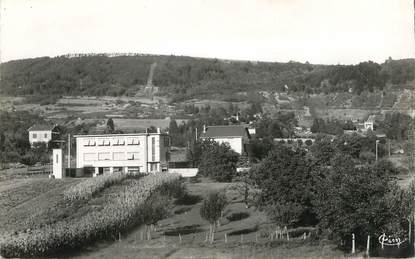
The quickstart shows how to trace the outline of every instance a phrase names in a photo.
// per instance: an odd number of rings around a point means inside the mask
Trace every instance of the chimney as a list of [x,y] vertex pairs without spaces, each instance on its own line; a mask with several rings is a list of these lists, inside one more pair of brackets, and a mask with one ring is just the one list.
[[160,134],[161,132],[159,126],[157,129],[157,133]]
[[206,133],[206,125],[204,123],[203,128],[203,133]]

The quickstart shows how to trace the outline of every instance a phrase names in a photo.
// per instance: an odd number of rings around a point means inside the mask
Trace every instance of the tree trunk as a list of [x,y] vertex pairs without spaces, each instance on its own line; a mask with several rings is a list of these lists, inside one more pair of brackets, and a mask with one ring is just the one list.
[[147,240],[151,240],[151,225],[149,226],[150,225],[146,225],[146,230]]
[[211,240],[211,245],[214,241],[214,238],[215,228],[213,225],[212,229]]

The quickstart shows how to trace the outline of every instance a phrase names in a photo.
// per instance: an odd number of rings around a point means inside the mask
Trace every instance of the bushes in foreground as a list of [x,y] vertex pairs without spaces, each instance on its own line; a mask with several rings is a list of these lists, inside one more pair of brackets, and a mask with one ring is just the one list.
[[93,211],[81,218],[67,221],[62,221],[36,229],[23,232],[17,232],[9,234],[4,234],[0,236],[0,252],[2,256],[9,257],[28,257],[49,255],[53,255],[62,250],[78,248],[95,241],[99,239],[105,239],[111,237],[115,237],[120,233],[132,226],[140,223],[140,214],[143,204],[153,193],[161,188],[163,189],[171,185],[175,186],[180,177],[175,174],[158,173],[160,174],[148,175],[137,181],[130,183],[128,187],[110,202],[101,210],[97,211]]

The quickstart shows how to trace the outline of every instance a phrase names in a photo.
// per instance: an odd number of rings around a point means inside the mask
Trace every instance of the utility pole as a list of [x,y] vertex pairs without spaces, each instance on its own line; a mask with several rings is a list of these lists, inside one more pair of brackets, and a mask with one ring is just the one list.
[[71,140],[70,133],[68,133],[68,159],[67,161],[68,163],[67,167],[70,168],[71,168],[71,162],[70,164],[71,154]]
[[378,161],[378,146],[379,140],[376,140],[376,161]]
[[391,154],[391,146],[390,139],[388,139],[388,155],[390,158]]
[[198,135],[198,129],[196,125],[195,130],[195,140],[197,143]]

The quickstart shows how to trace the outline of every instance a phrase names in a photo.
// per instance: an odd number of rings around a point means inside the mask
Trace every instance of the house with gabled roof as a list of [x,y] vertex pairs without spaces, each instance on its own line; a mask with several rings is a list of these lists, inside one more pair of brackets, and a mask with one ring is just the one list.
[[55,139],[59,136],[59,132],[56,124],[35,124],[28,129],[29,135],[29,141],[32,147],[36,143],[44,143],[48,146],[49,142]]
[[212,139],[220,144],[224,143],[229,145],[234,151],[240,154],[246,154],[248,145],[251,138],[247,125],[227,125],[225,126],[204,126],[203,131],[200,137],[202,139]]

